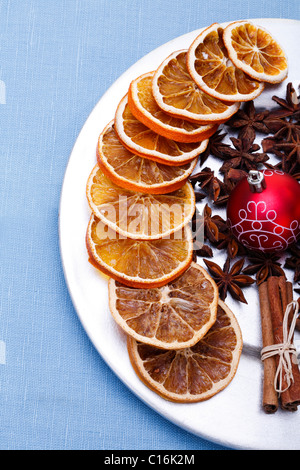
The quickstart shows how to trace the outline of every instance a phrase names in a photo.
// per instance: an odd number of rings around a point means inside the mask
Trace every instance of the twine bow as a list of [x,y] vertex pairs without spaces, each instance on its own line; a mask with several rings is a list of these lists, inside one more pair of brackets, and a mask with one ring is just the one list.
[[[274,381],[274,388],[279,393],[283,393],[290,387],[294,380],[292,369],[292,362],[291,357],[297,355],[297,350],[293,343],[293,338],[299,310],[299,305],[297,301],[293,301],[287,305],[283,320],[283,342],[281,343],[264,347],[261,352],[261,359],[262,361],[273,356],[278,355],[279,357],[279,361]],[[285,380],[287,385],[283,390],[283,373],[285,373]],[[289,316],[294,309],[293,317],[289,327]]]

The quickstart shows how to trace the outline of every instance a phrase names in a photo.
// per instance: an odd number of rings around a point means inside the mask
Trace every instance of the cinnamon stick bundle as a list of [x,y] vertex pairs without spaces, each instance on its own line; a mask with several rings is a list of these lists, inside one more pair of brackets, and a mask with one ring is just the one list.
[[[289,302],[288,295],[290,296],[288,284],[284,276],[279,277],[270,277],[268,280],[268,287],[271,310],[274,339],[276,344],[283,342],[283,331],[282,327],[283,323],[283,317]],[[291,386],[281,394],[281,407],[289,411],[296,411],[298,406],[300,403],[300,374],[298,365],[292,358],[292,369],[294,380]],[[283,389],[287,384],[283,378]]]
[[[283,319],[287,306],[293,299],[293,291],[291,283],[288,282],[284,276],[279,277],[271,276],[267,281],[260,285],[259,290],[261,310],[262,325],[263,343],[268,344],[272,340],[274,345],[283,343]],[[279,360],[278,356],[265,359],[264,370],[264,384],[263,407],[266,412],[276,412],[278,405],[274,397],[274,391],[276,395],[274,387],[274,381]],[[298,365],[295,360],[291,359],[293,377],[294,381],[287,390],[282,392],[280,396],[281,405],[282,409],[290,411],[296,411],[300,401],[300,373]],[[283,390],[288,386],[283,376]],[[276,365],[274,370],[274,360]]]

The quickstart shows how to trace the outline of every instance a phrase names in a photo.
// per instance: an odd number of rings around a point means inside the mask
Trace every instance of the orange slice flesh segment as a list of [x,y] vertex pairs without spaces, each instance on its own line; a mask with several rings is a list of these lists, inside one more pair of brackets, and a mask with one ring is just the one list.
[[198,123],[206,124],[210,123],[219,124],[229,119],[239,108],[239,103],[227,104],[209,95],[199,88],[189,73],[187,66],[187,50],[181,50],[173,53],[167,58],[162,63],[155,73],[153,79],[153,95],[159,107],[169,114]]
[[127,287],[111,279],[109,283],[109,304],[111,313],[116,322],[126,333],[141,342],[164,349],[179,349],[192,346],[202,338],[216,321],[218,298],[218,290],[216,284],[205,270],[196,263],[192,263],[188,269],[178,278],[162,287],[154,289],[139,289]]
[[208,138],[201,142],[191,143],[179,142],[169,139],[158,134],[146,126],[133,115],[128,104],[128,96],[126,95],[120,102],[117,108],[115,116],[115,130],[120,140],[125,147],[132,152],[145,158],[169,165],[182,165],[190,162],[204,152],[208,144]]
[[155,132],[163,136],[178,142],[198,142],[207,139],[216,132],[218,125],[212,124],[203,125],[190,122],[185,119],[170,116],[158,106],[153,96],[152,89],[152,83],[154,72],[150,72],[140,76],[131,82],[128,93],[128,103],[131,111],[136,118]]
[[248,21],[233,22],[224,29],[223,40],[228,52],[230,58],[237,68],[239,68],[247,74],[257,80],[272,83],[280,83],[287,77],[288,71],[288,62],[286,54],[279,44],[267,30]]
[[191,220],[195,211],[195,195],[192,185],[188,182],[178,190],[167,194],[154,194],[140,193],[133,191],[127,190],[118,186],[106,177],[97,164],[92,171],[88,179],[86,192],[88,201],[92,211],[97,218],[101,219],[103,223],[125,237],[136,239],[152,240],[168,236],[188,224]]
[[145,240],[136,240],[124,238],[107,226],[92,214],[88,226],[86,236],[86,244],[91,263],[101,272],[118,281],[128,286],[143,288],[150,288],[162,286],[166,284],[186,270],[192,261],[193,248],[192,233],[188,225],[177,233],[165,239],[153,240],[149,241]]
[[219,300],[217,314],[217,319],[214,325],[202,339],[192,347],[175,350],[164,350],[137,341],[132,337],[128,335],[127,342],[129,357],[132,365],[139,378],[152,390],[169,401],[185,403],[198,402],[209,399],[228,386],[236,374],[241,354],[243,344],[241,331],[238,323],[234,315],[223,301]]
[[212,25],[199,34],[190,47],[187,54],[187,64],[189,72],[193,79],[201,89],[210,95],[222,100],[229,102],[244,101],[249,101],[254,99],[261,94],[264,88],[264,84],[254,79],[247,75],[241,70],[235,67],[229,57],[223,42],[223,28],[217,23]]
[[97,161],[104,174],[117,185],[129,190],[153,194],[165,194],[176,190],[183,186],[193,171],[197,163],[197,158],[186,164],[181,166],[170,166],[141,157],[131,152],[124,147],[119,140],[114,129],[113,120],[105,127],[98,140],[97,153]]

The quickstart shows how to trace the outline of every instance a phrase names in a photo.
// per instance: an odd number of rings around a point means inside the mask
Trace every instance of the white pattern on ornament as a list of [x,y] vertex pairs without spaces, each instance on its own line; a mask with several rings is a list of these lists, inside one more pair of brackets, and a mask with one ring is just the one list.
[[[297,241],[297,235],[299,234],[300,226],[297,220],[292,221],[289,227],[280,225],[277,221],[277,212],[274,210],[267,210],[267,204],[263,201],[256,202],[252,200],[247,203],[246,209],[239,209],[239,220],[234,226],[229,218],[228,220],[229,226],[238,239],[240,243],[249,248],[256,248],[257,250],[268,251],[266,250],[277,251],[285,250],[292,243]],[[252,241],[250,244],[248,240]]]

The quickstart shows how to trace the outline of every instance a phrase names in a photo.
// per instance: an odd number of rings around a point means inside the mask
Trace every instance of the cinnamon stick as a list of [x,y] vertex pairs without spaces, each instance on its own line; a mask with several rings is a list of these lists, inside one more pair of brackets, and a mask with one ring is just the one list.
[[[267,279],[268,291],[268,296],[270,305],[273,331],[275,344],[283,343],[283,318],[288,304],[288,300],[291,295],[289,292],[288,284],[284,276],[278,277],[273,276]],[[300,403],[300,374],[298,365],[292,356],[291,360],[293,376],[294,380],[290,387],[285,391],[281,393],[281,407],[286,410],[291,411],[296,411],[298,406]],[[286,388],[287,384],[285,379],[283,376],[283,389]],[[276,355],[276,360],[277,366],[279,358]]]
[[[292,302],[294,300],[293,297],[294,296],[293,289],[293,283],[291,282],[287,282],[288,301],[288,303]],[[300,331],[300,319],[298,316],[298,319],[296,321],[296,325],[295,329],[299,331]],[[299,306],[300,308],[300,303],[298,299]]]
[[[296,328],[299,332],[300,330],[300,318],[299,316],[296,322]],[[300,298],[298,298],[298,300],[297,300],[300,308]]]
[[[263,375],[263,394],[262,405],[265,412],[269,414],[275,413],[278,408],[278,395],[274,387],[274,383],[276,372],[276,358],[273,356],[264,360],[263,364],[264,368]],[[259,285],[259,295],[261,318],[261,326],[263,347],[274,345],[274,341],[270,305],[268,295],[268,290],[267,281]]]

